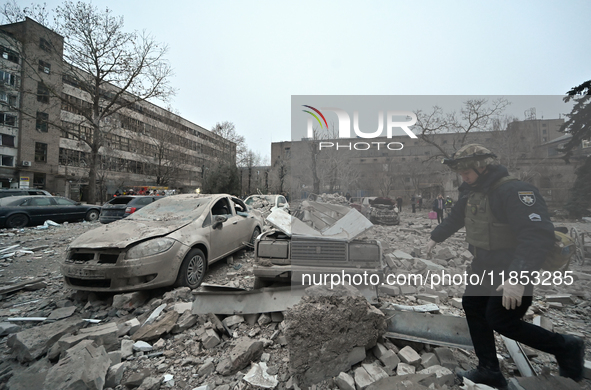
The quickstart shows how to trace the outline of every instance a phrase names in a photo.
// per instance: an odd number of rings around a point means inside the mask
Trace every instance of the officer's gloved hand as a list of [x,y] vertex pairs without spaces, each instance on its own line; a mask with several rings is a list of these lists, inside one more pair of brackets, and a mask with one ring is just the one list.
[[503,291],[502,303],[504,308],[508,310],[513,309],[520,306],[522,301],[523,293],[524,295],[525,286],[519,284],[511,284],[509,278],[503,282],[503,284],[497,287],[496,291]]
[[437,243],[433,240],[430,240],[428,244],[427,245],[427,254],[431,254],[432,250]]

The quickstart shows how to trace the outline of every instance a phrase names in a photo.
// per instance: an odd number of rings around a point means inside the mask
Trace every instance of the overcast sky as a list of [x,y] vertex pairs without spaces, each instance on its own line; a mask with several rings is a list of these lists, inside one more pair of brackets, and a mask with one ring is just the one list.
[[[590,1],[362,1],[199,1],[110,0],[93,2],[101,8],[108,7],[125,18],[126,29],[147,30],[159,41],[167,43],[170,49],[168,57],[176,72],[172,82],[178,92],[171,103],[183,117],[210,130],[216,122],[231,121],[245,138],[249,147],[264,156],[269,156],[271,142],[290,140],[291,95],[560,95],[591,77],[591,37],[588,24],[591,8]],[[51,0],[46,3],[50,9],[62,2]],[[550,113],[544,113],[545,118],[558,117]]]

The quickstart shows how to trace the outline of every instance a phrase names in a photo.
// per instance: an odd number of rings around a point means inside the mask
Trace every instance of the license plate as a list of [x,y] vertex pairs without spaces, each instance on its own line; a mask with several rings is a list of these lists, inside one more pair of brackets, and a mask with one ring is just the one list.
[[102,271],[97,270],[79,269],[70,269],[65,272],[66,276],[79,278],[84,279],[104,279],[106,274]]

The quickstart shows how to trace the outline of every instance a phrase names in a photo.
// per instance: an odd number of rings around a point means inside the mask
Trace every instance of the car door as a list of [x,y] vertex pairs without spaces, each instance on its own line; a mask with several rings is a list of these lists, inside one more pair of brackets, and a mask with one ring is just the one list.
[[[224,197],[217,200],[212,206],[210,212],[211,217],[210,234],[210,261],[226,255],[234,251],[238,248],[237,242],[240,235],[240,228],[234,212],[227,197]],[[216,225],[216,217],[223,217],[224,221],[214,229]]]
[[67,198],[59,197],[54,197],[53,199],[56,204],[56,214],[60,221],[76,221],[84,218],[86,213],[86,209],[83,205],[78,205],[72,200]]
[[231,198],[231,203],[234,210],[233,225],[236,225],[236,247],[242,247],[244,242],[250,242],[251,237],[254,229],[254,219],[252,215],[246,210],[246,206],[240,199],[236,198]]
[[29,216],[32,223],[37,224],[43,223],[46,220],[50,219],[56,222],[54,217],[56,209],[55,205],[52,201],[51,197],[41,196],[33,196],[20,205],[26,212]]

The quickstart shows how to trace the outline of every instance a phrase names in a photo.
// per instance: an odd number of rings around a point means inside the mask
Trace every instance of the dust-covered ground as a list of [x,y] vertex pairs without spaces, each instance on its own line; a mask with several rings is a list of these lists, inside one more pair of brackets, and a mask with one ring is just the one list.
[[[249,322],[242,319],[228,327],[229,333],[219,329],[216,319],[203,316],[188,317],[188,313],[180,313],[190,326],[161,334],[149,342],[151,348],[146,351],[135,350],[128,356],[117,355],[119,346],[132,339],[130,334],[116,335],[116,347],[108,346],[107,351],[115,352],[112,361],[121,362],[120,377],[112,388],[121,389],[137,387],[155,389],[192,389],[202,386],[222,390],[253,388],[242,379],[249,366],[222,376],[220,367],[230,356],[237,343],[247,340],[261,341],[263,355],[256,359],[266,363],[268,375],[276,375],[279,390],[295,388],[289,368],[290,359],[289,346],[285,341],[282,315],[264,316]],[[68,308],[81,318],[101,320],[101,324],[122,324],[135,318],[142,324],[161,304],[168,304],[162,315],[174,314],[173,305],[193,302],[194,293],[181,289],[162,289],[149,292],[140,302],[119,307],[120,298],[111,294],[78,293],[64,287],[59,267],[67,246],[77,236],[101,224],[84,222],[67,224],[43,230],[33,228],[0,230],[0,289],[28,280],[44,279],[27,289],[6,293],[0,299],[0,323],[15,317],[48,317],[58,309]],[[538,314],[550,320],[557,332],[574,334],[586,338],[586,360],[591,360],[590,344],[591,336],[591,258],[585,264],[574,262],[570,267],[575,278],[573,285],[549,286],[536,289],[533,306],[526,316],[528,322]],[[404,209],[401,214],[401,224],[397,226],[375,226],[362,237],[380,240],[384,251],[394,266],[386,271],[424,271],[425,247],[434,223],[427,218],[427,211],[417,211],[415,215]],[[0,340],[0,388],[20,389],[39,388],[39,378],[24,370],[29,367],[45,374],[53,367],[53,376],[66,351],[55,347],[33,358],[16,359],[15,348],[7,345],[9,335],[46,325],[52,321],[12,321],[10,331],[3,328]],[[252,251],[244,250],[235,254],[231,259],[213,264],[203,283],[252,289],[253,281],[252,269],[254,260]],[[380,293],[380,308],[393,304],[416,305],[428,303],[417,298],[422,293],[437,294],[440,314],[463,316],[463,311],[454,305],[453,298],[461,298],[462,288],[457,286],[438,286],[432,292],[422,287],[407,291]],[[445,243],[436,246],[431,261],[461,272],[469,264],[463,234],[459,232]],[[553,356],[538,351],[526,350],[536,371],[557,374],[558,369]],[[508,377],[517,376],[518,372],[498,334],[497,345],[504,373]],[[459,368],[469,368],[477,363],[472,351],[453,349]],[[591,223],[556,222],[556,226],[565,226],[591,235]],[[548,301],[547,296],[569,294],[566,304],[559,305]],[[320,389],[338,388],[334,380],[327,380],[317,385]],[[395,340],[381,340],[395,351],[405,344]],[[433,345],[413,345],[419,353],[433,351]],[[369,351],[363,363],[374,363],[377,358]],[[591,381],[583,380],[580,388],[591,389]],[[396,250],[410,255],[410,259],[393,255]],[[69,335],[57,334],[58,339]],[[447,388],[459,389],[457,384]],[[218,332],[211,338],[211,330]],[[358,364],[351,368],[351,375]]]

